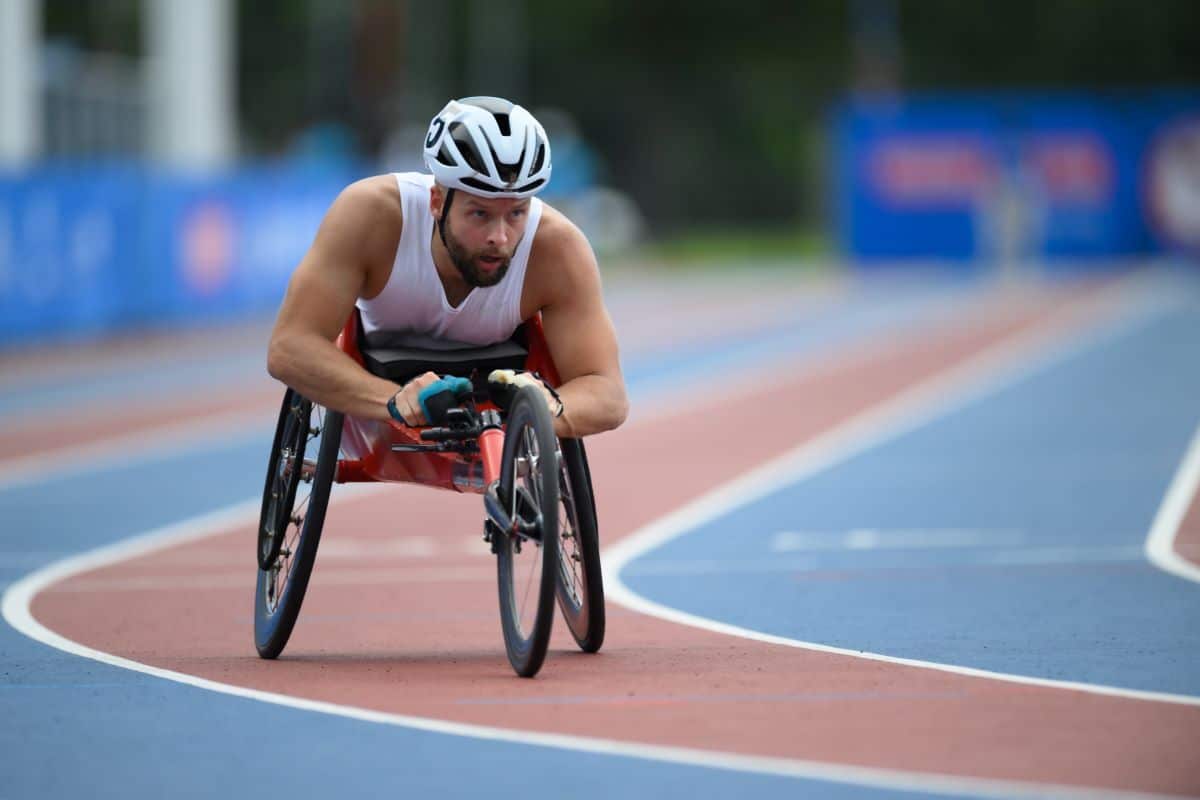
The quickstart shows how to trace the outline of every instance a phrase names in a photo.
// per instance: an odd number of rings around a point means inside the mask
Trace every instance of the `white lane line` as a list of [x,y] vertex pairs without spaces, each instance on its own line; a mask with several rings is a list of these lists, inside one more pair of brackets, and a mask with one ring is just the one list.
[[1176,549],[1175,542],[1179,529],[1193,501],[1200,502],[1196,494],[1200,486],[1200,427],[1198,427],[1157,512],[1145,544],[1145,555],[1153,565],[1169,573],[1188,580],[1200,582],[1200,566],[1183,558]]
[[1026,333],[1004,341],[960,365],[931,378],[749,472],[636,531],[605,550],[603,556],[607,598],[640,613],[715,632],[773,644],[1000,681],[1148,701],[1200,706],[1200,697],[1072,681],[1047,679],[841,648],[774,635],[709,619],[658,603],[634,592],[622,579],[622,571],[637,558],[713,520],[802,481],[964,407],[970,403],[1030,377],[1054,365],[1151,322],[1160,314],[1179,306],[1179,299],[1161,294],[1136,275],[1076,304],[1064,319],[1053,320]]
[[356,560],[366,558],[426,558],[434,556],[438,549],[436,540],[430,536],[400,536],[375,538],[331,537],[321,543],[321,560]]
[[[1104,790],[1065,785],[981,779],[925,772],[912,772],[785,758],[750,756],[732,753],[572,735],[532,732],[385,712],[252,689],[153,666],[91,648],[71,640],[43,626],[31,613],[32,600],[45,588],[79,574],[227,532],[253,522],[259,511],[260,501],[254,499],[48,565],[7,588],[0,603],[3,619],[23,635],[72,655],[210,691],[296,709],[440,734],[704,768],[858,785],[892,791],[936,793],[985,798],[1141,798],[1169,796]],[[334,501],[365,494],[377,485],[367,484],[362,491],[339,492]]]
[[870,578],[883,572],[904,573],[926,573],[934,571],[975,567],[1018,566],[1062,566],[1072,568],[1094,565],[1107,566],[1115,564],[1144,565],[1142,548],[1135,546],[1114,546],[1110,547],[1082,548],[1068,547],[1036,548],[978,553],[932,562],[927,560],[878,564],[860,561],[837,563],[819,562],[812,558],[775,558],[768,560],[695,559],[683,560],[642,559],[626,567],[623,574],[642,576],[749,574],[786,572],[819,576],[833,575]]
[[1014,530],[955,529],[883,529],[862,528],[846,531],[779,531],[769,539],[769,549],[774,552],[861,550],[890,550],[993,547],[1020,545],[1025,539],[1024,533]]

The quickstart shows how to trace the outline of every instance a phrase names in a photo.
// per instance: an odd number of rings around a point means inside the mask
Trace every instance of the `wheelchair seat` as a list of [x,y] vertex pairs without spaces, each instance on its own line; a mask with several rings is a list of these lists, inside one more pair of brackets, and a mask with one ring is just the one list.
[[434,349],[413,347],[403,344],[403,334],[385,331],[376,331],[360,338],[360,349],[366,369],[372,374],[401,384],[426,372],[463,377],[476,377],[478,382],[486,379],[487,374],[496,369],[524,369],[528,353],[524,326],[520,326],[511,339],[492,345],[454,349]]

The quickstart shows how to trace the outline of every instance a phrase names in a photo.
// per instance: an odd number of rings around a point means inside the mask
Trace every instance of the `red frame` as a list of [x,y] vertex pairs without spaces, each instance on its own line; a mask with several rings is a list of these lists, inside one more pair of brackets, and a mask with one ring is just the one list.
[[[342,435],[342,450],[348,457],[338,460],[335,482],[395,482],[416,483],[438,488],[479,494],[498,477],[504,434],[499,430],[485,430],[479,437],[480,452],[469,456],[450,452],[394,452],[393,445],[426,445],[419,437],[420,428],[406,427],[394,421],[381,421],[345,415]],[[561,381],[548,349],[539,313],[524,323],[528,353],[524,369],[537,372],[551,385],[557,387]],[[359,348],[359,316],[354,312],[335,341],[338,347],[361,365],[365,363]]]

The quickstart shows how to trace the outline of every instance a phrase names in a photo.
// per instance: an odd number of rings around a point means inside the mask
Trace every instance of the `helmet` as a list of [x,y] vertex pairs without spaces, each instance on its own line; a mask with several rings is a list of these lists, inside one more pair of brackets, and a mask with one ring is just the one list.
[[449,189],[461,189],[472,194],[490,197],[521,198],[533,196],[545,187],[551,175],[550,147],[545,130],[526,109],[501,98],[478,96],[450,101],[432,120],[424,145],[424,161],[438,182]]

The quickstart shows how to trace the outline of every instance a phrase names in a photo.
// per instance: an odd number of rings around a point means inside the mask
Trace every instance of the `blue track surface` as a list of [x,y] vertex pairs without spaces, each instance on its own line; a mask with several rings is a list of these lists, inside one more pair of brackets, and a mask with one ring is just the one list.
[[1200,586],[1152,568],[1141,552],[1152,521],[1200,417],[1200,307],[1194,301],[983,399],[709,523],[646,554],[622,573],[631,589],[659,603],[747,628],[826,645],[1039,677],[1097,683],[1144,690],[1200,695]]

